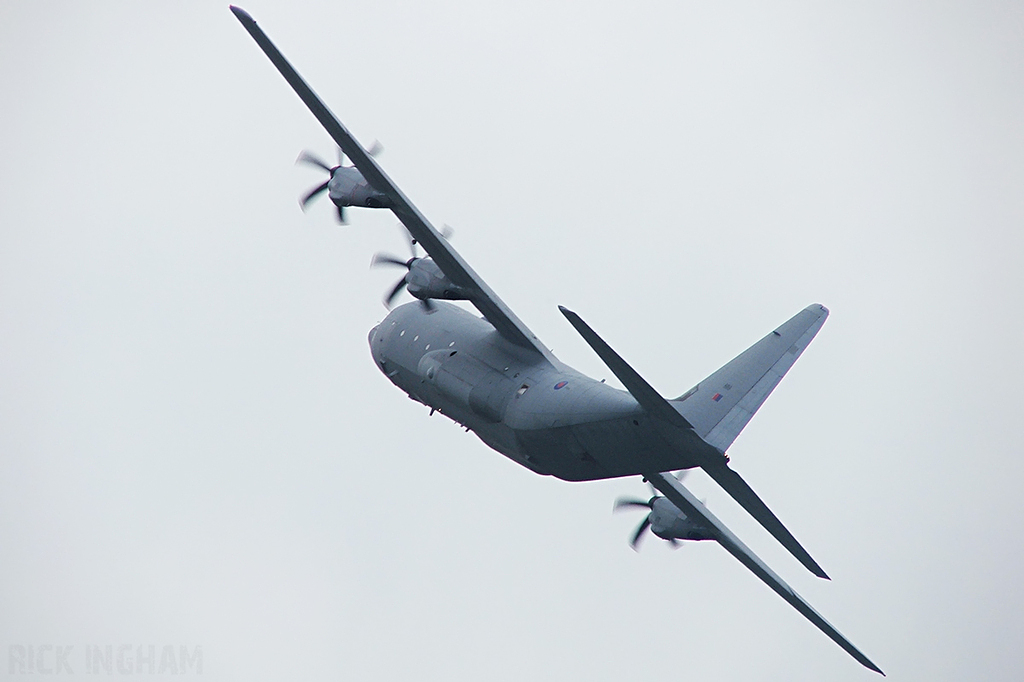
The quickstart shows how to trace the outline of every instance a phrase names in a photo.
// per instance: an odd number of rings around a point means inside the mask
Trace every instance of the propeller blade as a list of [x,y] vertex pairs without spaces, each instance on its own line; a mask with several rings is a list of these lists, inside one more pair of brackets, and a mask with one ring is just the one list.
[[683,545],[675,538],[669,538],[667,541],[674,550],[679,548]]
[[339,167],[344,166],[345,159],[345,155],[342,149],[339,147],[337,148],[338,164]]
[[648,515],[638,527],[630,541],[630,546],[636,551],[638,551],[638,544],[643,534],[651,524],[650,515]]
[[343,206],[337,206],[337,219],[339,223],[343,225],[347,224],[346,216],[345,214],[345,210]]
[[303,211],[305,211],[309,203],[323,192],[327,190],[330,182],[329,180],[312,190],[300,199],[300,205]]
[[384,149],[380,142],[378,140],[374,140],[370,147],[366,151],[367,154],[372,157],[375,157],[382,153]]
[[372,267],[376,267],[380,265],[393,265],[403,267],[410,269],[410,265],[407,261],[403,261],[389,254],[377,253],[372,258],[370,266]]
[[296,161],[296,163],[303,163],[321,168],[329,173],[331,173],[333,169],[320,159],[311,153],[303,149]]
[[402,288],[406,286],[406,280],[404,277],[399,280],[391,291],[383,299],[385,305],[389,310],[393,301],[399,294],[401,292]]
[[421,305],[425,311],[430,312],[434,310],[435,306],[432,301],[428,298],[429,299],[420,299]]
[[652,504],[643,500],[628,498],[618,498],[614,504],[613,511],[628,507],[641,507],[649,509],[652,509]]

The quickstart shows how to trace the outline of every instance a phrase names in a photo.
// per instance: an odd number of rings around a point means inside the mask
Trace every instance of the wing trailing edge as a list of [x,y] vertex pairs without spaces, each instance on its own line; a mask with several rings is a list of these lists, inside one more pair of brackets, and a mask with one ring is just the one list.
[[712,531],[716,541],[788,603],[862,665],[885,676],[884,672],[859,650],[762,561],[672,475],[653,472],[643,475],[654,487],[687,516],[699,519]]

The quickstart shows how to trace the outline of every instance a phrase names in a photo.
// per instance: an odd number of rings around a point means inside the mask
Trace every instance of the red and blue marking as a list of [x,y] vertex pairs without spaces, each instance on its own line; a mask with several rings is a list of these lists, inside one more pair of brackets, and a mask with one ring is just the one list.
[[721,393],[716,393],[711,399],[715,402],[719,402],[723,396],[722,395]]
[[558,390],[565,387],[568,383],[569,382],[564,380],[559,382],[554,385],[554,390]]

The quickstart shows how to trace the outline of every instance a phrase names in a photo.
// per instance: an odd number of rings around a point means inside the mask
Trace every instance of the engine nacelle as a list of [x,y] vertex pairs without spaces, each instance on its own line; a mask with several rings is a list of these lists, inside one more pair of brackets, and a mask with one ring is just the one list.
[[663,497],[657,497],[652,501],[650,519],[650,531],[662,539],[699,540],[715,539],[710,530],[696,520],[688,517],[671,502]]
[[469,300],[470,296],[467,291],[451,282],[431,258],[417,258],[410,263],[408,272],[405,278],[408,292],[415,297],[421,300],[433,299],[454,300]]
[[386,195],[374,189],[356,168],[343,166],[333,169],[328,185],[329,197],[336,206],[346,206],[376,208],[388,208],[390,203]]

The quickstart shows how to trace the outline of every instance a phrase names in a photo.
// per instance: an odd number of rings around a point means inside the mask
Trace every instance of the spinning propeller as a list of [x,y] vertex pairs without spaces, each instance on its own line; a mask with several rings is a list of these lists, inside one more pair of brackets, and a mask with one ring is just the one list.
[[[407,239],[411,256],[408,260],[402,260],[398,257],[387,253],[379,252],[374,255],[371,261],[370,267],[389,266],[405,267],[407,272],[383,298],[384,305],[390,310],[393,301],[408,284],[408,275],[412,270],[415,263],[422,258],[418,254],[417,241],[402,227],[403,233]],[[448,225],[444,225],[441,230],[442,237],[449,239],[454,231]],[[429,299],[420,299],[426,309],[432,309],[433,305]]]
[[[625,508],[645,508],[650,510],[632,536],[629,544],[634,551],[638,551],[639,543],[643,535],[651,526],[651,518],[654,508],[655,501],[661,498],[654,486],[647,482],[653,496],[647,501],[634,498],[619,498],[614,502],[613,512]],[[676,538],[663,538],[670,544],[674,550],[682,545]],[[688,471],[682,471],[676,476],[681,480],[687,475]]]
[[[332,167],[318,157],[307,150],[302,150],[295,163],[302,163],[319,168],[327,172],[329,176],[327,180],[310,191],[300,199],[300,206],[304,212],[310,202],[329,189],[330,183],[339,169],[344,168],[349,168],[353,166],[345,166],[345,156],[342,150],[338,147],[338,165]],[[367,149],[367,154],[373,157],[377,156],[384,149],[377,140]],[[347,224],[343,205],[336,205],[338,220],[340,224]]]
[[[660,497],[656,495],[646,501],[630,498],[621,498],[617,499],[614,506],[614,510],[617,510],[628,507],[639,507],[646,508],[653,511],[653,503]],[[638,550],[639,542],[645,531],[648,530],[651,524],[651,513],[649,512],[637,528],[630,540],[630,545],[634,550]],[[675,547],[679,544],[674,539],[670,541]]]

